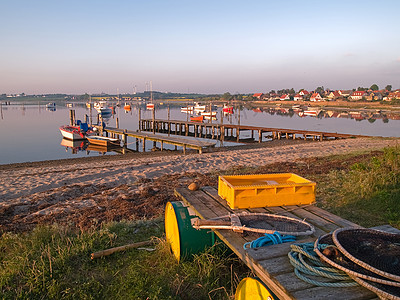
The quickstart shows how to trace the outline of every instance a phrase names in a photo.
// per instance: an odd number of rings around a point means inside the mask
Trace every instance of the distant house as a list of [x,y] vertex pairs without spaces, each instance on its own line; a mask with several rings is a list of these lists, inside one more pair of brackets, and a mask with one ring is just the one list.
[[340,95],[339,91],[332,91],[334,92],[330,92],[328,96],[326,97],[331,100],[335,100],[341,97],[341,93]]
[[299,101],[303,100],[303,96],[301,95],[300,94],[301,93],[296,94],[294,97],[294,101]]
[[367,93],[364,91],[355,91],[351,93],[350,98],[352,100],[360,100],[367,96]]
[[281,95],[279,99],[282,101],[286,100],[290,100],[290,98],[289,94],[285,94]]
[[351,90],[338,90],[339,94],[344,97],[348,97],[352,92]]
[[254,98],[261,99],[263,95],[263,93],[255,93],[253,96]]
[[303,90],[299,92],[299,95],[304,96],[306,96],[310,94],[307,90]]
[[385,100],[389,100],[389,101],[391,100],[400,99],[400,91],[399,91],[395,90],[397,91],[391,92],[389,93]]
[[322,99],[321,95],[318,93],[313,93],[310,98],[310,101],[321,101]]
[[375,92],[372,92],[364,98],[369,101],[373,101],[375,100],[379,101],[383,99],[383,95],[379,92],[373,91]]

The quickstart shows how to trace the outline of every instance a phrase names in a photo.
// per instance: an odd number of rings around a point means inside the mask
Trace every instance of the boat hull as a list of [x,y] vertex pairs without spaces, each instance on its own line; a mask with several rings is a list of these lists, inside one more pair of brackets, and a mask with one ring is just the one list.
[[73,141],[78,140],[82,140],[86,139],[85,134],[78,128],[80,127],[72,126],[63,126],[59,128],[62,135],[65,138]]

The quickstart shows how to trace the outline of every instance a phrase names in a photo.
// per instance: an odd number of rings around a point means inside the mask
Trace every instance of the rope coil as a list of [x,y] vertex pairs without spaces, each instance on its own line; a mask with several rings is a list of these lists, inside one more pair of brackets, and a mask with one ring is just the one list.
[[[288,254],[290,262],[294,268],[295,275],[300,279],[306,282],[317,286],[328,287],[348,287],[357,286],[358,284],[351,279],[346,273],[335,268],[329,267],[322,263],[313,249],[314,247],[313,243],[303,243],[301,244],[295,244],[291,245],[291,250]],[[314,276],[317,276],[330,279],[329,283],[312,279],[303,274]],[[319,245],[320,248],[324,248],[328,245]]]
[[244,250],[251,249],[261,247],[289,242],[294,242],[296,239],[296,237],[292,235],[282,235],[278,232],[277,231],[272,234],[267,234],[267,233],[263,236],[253,241],[245,243],[243,246]]

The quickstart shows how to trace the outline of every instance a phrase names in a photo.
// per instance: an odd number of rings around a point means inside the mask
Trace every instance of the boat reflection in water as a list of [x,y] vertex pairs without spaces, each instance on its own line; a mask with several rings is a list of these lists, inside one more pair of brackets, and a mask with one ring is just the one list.
[[88,154],[92,151],[98,152],[99,154],[104,155],[108,152],[120,153],[124,153],[133,152],[133,150],[131,149],[120,147],[121,146],[115,144],[103,145],[93,144],[88,142],[88,140],[77,140],[73,141],[68,139],[63,138],[61,142],[61,146],[65,147],[66,151],[71,150],[72,154],[76,154],[79,152],[87,151],[85,152]]

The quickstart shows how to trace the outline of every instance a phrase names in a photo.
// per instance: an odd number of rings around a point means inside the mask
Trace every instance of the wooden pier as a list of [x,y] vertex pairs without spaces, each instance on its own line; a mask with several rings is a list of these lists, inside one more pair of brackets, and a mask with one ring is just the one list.
[[[214,139],[224,141],[249,142],[257,142],[261,143],[265,139],[308,139],[317,140],[347,138],[362,137],[362,135],[343,134],[337,133],[325,132],[302,130],[264,127],[241,125],[195,122],[175,120],[149,119],[141,119],[139,122],[139,130],[156,133],[163,133],[177,135],[192,136],[202,138]],[[250,132],[250,138],[240,138],[241,132]]]
[[159,134],[155,134],[139,132],[125,129],[114,128],[110,127],[103,129],[99,126],[95,126],[100,130],[104,131],[108,135],[117,136],[121,136],[125,148],[128,143],[128,137],[132,137],[136,139],[136,150],[139,151],[139,140],[142,144],[143,153],[145,150],[145,143],[147,140],[160,143],[160,150],[163,151],[164,143],[182,147],[184,155],[186,153],[186,149],[188,148],[197,150],[201,154],[205,148],[206,149],[216,146],[214,142],[208,142],[204,141],[185,138],[173,137]]

